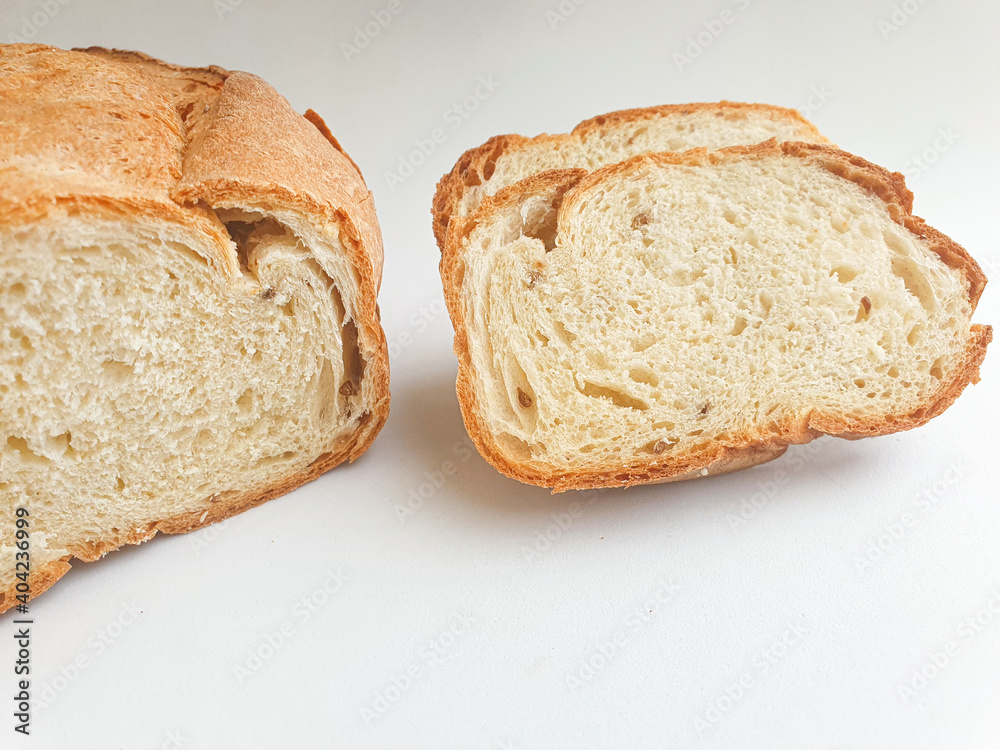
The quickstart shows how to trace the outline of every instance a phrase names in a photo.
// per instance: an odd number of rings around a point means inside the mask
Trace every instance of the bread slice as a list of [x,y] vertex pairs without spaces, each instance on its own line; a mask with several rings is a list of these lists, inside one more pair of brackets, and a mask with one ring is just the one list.
[[94,49],[71,52],[35,45],[0,46],[0,429],[0,612],[14,605],[16,586],[15,509],[26,508],[30,535],[30,593],[35,597],[68,570],[70,558],[92,561],[121,545],[143,542],[159,532],[182,533],[218,521],[284,493],[366,450],[386,420],[389,403],[387,351],[375,300],[382,270],[381,236],[370,194],[361,176],[314,112],[301,117],[265,81],[247,73],[173,67],[142,55]]
[[439,247],[444,249],[448,222],[452,216],[465,217],[472,215],[485,198],[494,195],[503,188],[539,172],[553,169],[580,168],[590,171],[642,153],[668,151],[680,152],[699,147],[717,149],[729,146],[754,144],[773,138],[815,143],[830,143],[814,126],[795,110],[763,104],[748,104],[723,101],[716,103],[680,104],[613,112],[580,123],[569,134],[545,135],[529,138],[518,135],[497,136],[464,154],[449,173],[439,182],[433,204],[433,228]]
[[804,443],[824,434],[857,439],[917,427],[943,411],[978,374],[992,330],[970,322],[986,279],[964,248],[912,215],[912,197],[900,176],[830,146],[770,141],[756,146],[643,155],[589,174],[581,170],[547,171],[502,190],[469,219],[453,219],[441,268],[459,362],[458,391],[465,423],[481,454],[501,472],[521,481],[562,490],[684,479],[745,468],[779,456],[788,444]]

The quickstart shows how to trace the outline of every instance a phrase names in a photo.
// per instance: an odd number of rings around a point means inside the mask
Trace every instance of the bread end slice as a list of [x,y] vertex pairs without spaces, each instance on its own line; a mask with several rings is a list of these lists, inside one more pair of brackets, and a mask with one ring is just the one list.
[[824,434],[848,438],[882,435],[919,426],[944,411],[977,375],[993,330],[970,322],[986,278],[964,248],[911,214],[912,197],[900,176],[831,146],[773,141],[754,146],[643,155],[589,174],[581,170],[542,173],[502,190],[470,218],[454,219],[440,265],[459,358],[458,393],[466,426],[481,454],[504,474],[554,491],[679,480],[741,469],[778,457],[789,444],[804,443]]
[[433,229],[439,248],[444,250],[448,223],[452,216],[470,216],[484,200],[507,186],[536,173],[556,169],[579,168],[593,170],[645,152],[684,151],[699,147],[715,149],[736,145],[756,143],[774,138],[817,143],[830,143],[817,129],[796,110],[768,105],[722,101],[715,103],[678,104],[618,111],[595,117],[580,123],[568,134],[551,135],[545,134],[532,138],[516,135],[497,136],[463,154],[450,172],[439,181],[432,207]]
[[[40,45],[0,45],[0,170],[6,175],[0,194],[0,527],[13,530],[16,508],[28,510],[31,555],[30,594],[34,598],[69,570],[72,558],[89,562],[124,544],[140,543],[159,533],[182,533],[216,522],[282,494],[365,452],[383,425],[389,408],[388,356],[376,299],[382,271],[382,240],[370,193],[360,174],[317,115],[300,116],[267,83],[248,73],[170,66],[141,54],[102,49],[68,52]],[[0,612],[15,604],[17,548],[10,537],[0,540]]]

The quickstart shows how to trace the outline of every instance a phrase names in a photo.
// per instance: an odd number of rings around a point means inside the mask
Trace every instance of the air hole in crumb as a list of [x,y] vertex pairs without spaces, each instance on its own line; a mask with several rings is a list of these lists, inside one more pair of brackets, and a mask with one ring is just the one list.
[[655,334],[648,333],[631,340],[631,346],[634,352],[642,352],[648,349],[659,340]]
[[617,389],[598,385],[585,381],[582,388],[577,387],[583,395],[593,398],[603,398],[608,399],[616,405],[620,407],[644,411],[649,408],[648,404],[639,399],[632,396]]
[[943,378],[943,366],[945,358],[943,357],[938,357],[931,366],[930,373],[931,377],[940,380]]
[[102,368],[114,382],[121,382],[127,379],[134,374],[134,366],[126,363],[114,360],[109,360],[102,363]]
[[556,210],[551,209],[544,212],[540,217],[536,217],[535,221],[527,222],[523,228],[523,232],[524,236],[541,241],[543,244],[546,252],[553,250],[556,245],[557,224],[558,214]]
[[894,257],[891,266],[892,273],[902,280],[907,291],[917,299],[923,308],[929,312],[933,312],[936,307],[936,301],[932,289],[928,283],[922,276],[920,270],[915,261],[907,257]]
[[28,445],[27,441],[23,438],[16,436],[9,436],[6,442],[7,448],[17,453],[21,461],[27,465],[40,466],[44,466],[51,463],[50,459],[35,453]]
[[631,225],[634,230],[644,226],[648,225],[650,221],[650,217],[648,213],[643,212],[636,215],[632,220]]
[[744,317],[741,316],[737,318],[731,331],[731,335],[735,336],[739,335],[747,328],[748,322]]
[[645,384],[655,388],[659,383],[659,378],[655,372],[648,368],[634,368],[629,371],[629,375],[630,379],[636,382]]
[[253,407],[254,401],[254,394],[252,389],[246,389],[237,401],[237,406],[241,414],[245,415],[250,413]]
[[530,446],[524,441],[506,432],[502,432],[497,435],[497,442],[500,448],[509,456],[515,459],[523,461],[530,458],[532,454]]
[[840,283],[844,284],[848,283],[857,277],[860,273],[859,271],[847,266],[839,266],[831,271],[830,275],[835,276]]
[[576,341],[577,335],[568,330],[562,322],[558,320],[553,320],[553,330],[562,343],[567,344],[571,344]]
[[762,292],[758,295],[764,318],[768,317],[774,305],[774,298],[769,292]]
[[352,319],[344,323],[342,333],[342,342],[343,348],[342,359],[344,370],[344,380],[353,384],[359,384],[363,382],[365,370],[365,364],[360,352],[357,327]]
[[294,451],[285,451],[285,452],[275,455],[264,457],[257,461],[256,466],[258,468],[266,468],[277,464],[286,463],[296,455]]
[[523,408],[529,408],[533,405],[533,400],[530,395],[525,392],[522,388],[518,387],[517,390],[517,398],[519,405]]

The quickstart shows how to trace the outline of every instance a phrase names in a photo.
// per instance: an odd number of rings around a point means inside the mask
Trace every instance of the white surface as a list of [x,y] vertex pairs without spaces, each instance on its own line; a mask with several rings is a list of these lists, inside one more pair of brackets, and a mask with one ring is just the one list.
[[[241,2],[231,9],[209,0],[162,3],[6,0],[0,8],[0,41],[22,32],[25,18],[50,10],[34,41],[140,49],[173,62],[250,70],[264,76],[298,108],[318,110],[370,180],[384,233],[387,265],[380,300],[392,357],[392,410],[387,427],[362,460],[214,529],[154,541],[79,567],[32,606],[36,703],[30,740],[13,734],[10,698],[3,699],[0,746],[42,748],[880,748],[994,748],[1000,740],[1000,507],[997,503],[995,432],[1000,384],[995,351],[983,367],[983,381],[934,423],[914,432],[854,443],[827,439],[746,473],[677,485],[557,496],[507,480],[467,449],[455,393],[450,323],[443,312],[429,209],[435,183],[465,149],[501,132],[563,132],[581,119],[619,108],[724,98],[805,107],[823,132],[845,148],[910,175],[918,213],[968,247],[994,278],[1000,276],[996,229],[1000,55],[1000,5],[986,0],[906,0],[907,22],[891,32],[892,2],[799,2],[772,0],[648,3],[589,0],[551,29],[560,2],[478,3],[461,0],[409,2],[362,52],[348,61],[340,48],[382,3]],[[680,71],[672,56],[726,8],[734,19],[691,65]],[[391,190],[385,175],[437,127],[447,136],[404,183]],[[0,619],[0,696],[13,690],[12,616]],[[475,91],[481,75],[500,84],[466,120],[452,109]],[[899,692],[936,653],[948,663],[907,701]],[[910,520],[878,560],[862,570],[858,560],[899,519]],[[264,653],[284,625],[284,642],[244,679],[236,671],[254,651]],[[911,160],[933,145],[941,128],[955,135],[925,171]],[[999,323],[996,287],[987,289],[977,319]],[[423,487],[427,497],[419,511],[402,517],[398,509]],[[435,488],[426,482],[448,462],[457,471]],[[348,578],[320,595],[330,569]],[[312,613],[299,602],[313,595],[327,602]],[[540,553],[533,545],[547,532],[555,539]]]

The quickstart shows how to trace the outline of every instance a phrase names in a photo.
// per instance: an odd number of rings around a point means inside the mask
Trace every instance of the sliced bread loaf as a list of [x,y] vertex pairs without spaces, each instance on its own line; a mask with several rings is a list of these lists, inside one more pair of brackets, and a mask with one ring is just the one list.
[[450,172],[439,181],[433,204],[433,228],[439,247],[444,249],[448,222],[452,216],[465,217],[474,213],[485,198],[494,195],[501,189],[533,174],[552,169],[579,168],[591,171],[645,152],[682,151],[701,147],[711,149],[759,143],[772,138],[817,143],[830,143],[824,136],[795,110],[763,104],[747,104],[722,101],[717,103],[695,103],[618,111],[584,121],[567,134],[545,135],[529,138],[518,135],[497,136],[465,153]]
[[[284,493],[366,450],[385,421],[389,403],[387,351],[375,301],[382,270],[381,236],[370,194],[357,170],[316,115],[299,116],[265,81],[246,73],[172,67],[135,53],[96,50],[68,52],[35,45],[0,46],[0,428],[0,612],[12,606],[20,594],[38,595],[69,569],[70,558],[92,561],[117,547],[210,524]],[[26,519],[27,540],[15,536],[16,517]]]
[[921,425],[948,407],[970,381],[975,383],[992,329],[970,323],[986,279],[967,251],[911,214],[911,196],[900,176],[829,146],[769,141],[755,146],[644,155],[593,172],[569,170],[540,173],[488,197],[474,217],[453,219],[441,268],[459,362],[458,391],[466,427],[483,456],[509,477],[559,490],[673,480],[731,471],[775,458],[791,443],[803,443],[823,434],[855,438],[889,433]]

